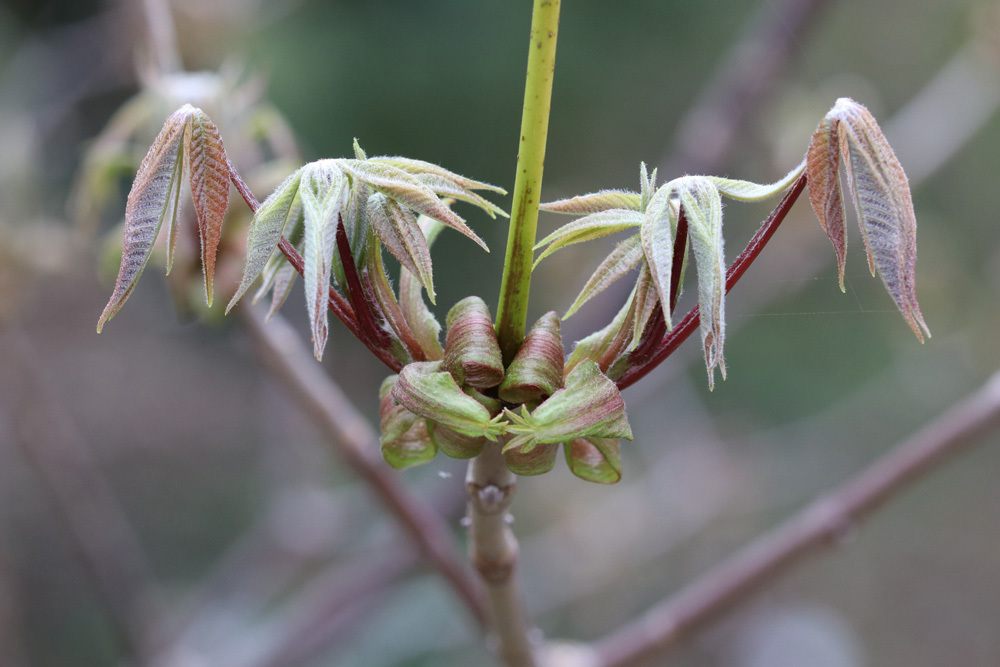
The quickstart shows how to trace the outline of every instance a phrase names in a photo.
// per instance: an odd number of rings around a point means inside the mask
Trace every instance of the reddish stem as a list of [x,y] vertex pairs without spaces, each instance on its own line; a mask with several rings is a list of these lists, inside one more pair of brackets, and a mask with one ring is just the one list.
[[355,317],[365,338],[363,340],[382,349],[388,347],[391,341],[385,331],[381,328],[378,315],[369,292],[365,290],[355,262],[353,257],[342,216],[338,216],[338,222],[336,232],[336,238],[337,250],[341,260],[347,285],[347,296],[355,313]]
[[[776,207],[755,233],[746,246],[727,271],[726,288],[727,294],[760,254],[785,218],[794,203],[804,190],[806,183],[806,174],[802,173]],[[697,328],[700,320],[699,309],[696,304],[665,336],[656,350],[646,359],[637,359],[638,363],[627,370],[617,381],[618,389],[625,389],[644,377],[673,353]]]
[[[380,347],[366,339],[358,322],[351,304],[338,292],[331,286],[329,290],[329,310],[381,361],[394,372],[400,371],[402,367],[399,361],[395,359],[385,347]],[[260,208],[260,203],[248,186],[238,173],[230,161],[228,167],[231,181],[235,188],[252,212],[256,212]],[[278,248],[301,277],[304,273],[304,260],[295,248],[283,235],[279,240]]]
[[[670,312],[674,313],[681,290],[681,276],[686,248],[688,233],[688,221],[682,207],[679,211],[677,232],[674,240],[673,255],[671,270],[671,284]],[[666,325],[662,309],[658,307],[652,315],[643,333],[639,344],[629,357],[633,365],[638,365],[647,360],[656,350],[659,343],[666,332]]]

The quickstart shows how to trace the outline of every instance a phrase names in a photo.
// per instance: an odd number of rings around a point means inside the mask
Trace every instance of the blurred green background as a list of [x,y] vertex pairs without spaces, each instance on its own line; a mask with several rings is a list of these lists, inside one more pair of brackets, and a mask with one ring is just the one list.
[[[134,528],[153,575],[149,605],[163,611],[172,641],[154,663],[163,667],[264,665],[290,619],[286,610],[329,578],[350,578],[351,568],[409,548],[375,502],[264,370],[239,320],[178,310],[159,268],[149,270],[127,307],[99,338],[92,329],[111,288],[104,246],[117,244],[129,169],[122,169],[92,230],[83,228],[70,201],[85,156],[113,113],[140,89],[150,58],[142,2],[4,0],[0,5],[0,541],[0,665],[120,665],[120,644],[62,522],[42,465],[74,467],[72,452],[85,448]],[[1000,212],[1000,5],[982,0],[826,1],[806,29],[793,35],[794,55],[715,166],[714,173],[770,182],[800,160],[815,125],[839,95],[858,98],[879,117],[912,180],[919,227],[918,293],[934,338],[920,347],[878,282],[868,276],[856,226],[849,227],[848,294],[839,293],[829,246],[804,199],[728,301],[727,379],[709,393],[694,341],[626,395],[637,440],[623,448],[624,480],[616,487],[589,486],[563,470],[522,480],[515,508],[528,608],[547,636],[586,640],[608,632],[875,457],[987,378],[999,366]],[[171,4],[184,65],[190,71],[239,70],[262,81],[262,96],[287,120],[305,160],[349,154],[355,136],[370,154],[410,155],[510,188],[516,155],[530,3],[495,0],[367,1],[174,0]],[[1000,447],[998,436],[911,490],[869,522],[658,664],[754,667],[1000,665]],[[782,1],[577,1],[564,3],[543,196],[546,200],[607,187],[637,189],[639,161],[683,169],[679,124],[748,25],[783,25]],[[332,630],[310,632],[317,646],[279,665],[479,665],[489,660],[464,612],[435,576],[418,567],[366,599]],[[507,225],[467,208],[463,213],[494,250],[488,255],[451,233],[434,248],[439,310],[471,293],[495,306]],[[535,274],[532,314],[566,308],[611,241],[557,254]],[[362,410],[373,416],[383,369],[337,324],[324,363]],[[459,546],[463,463],[443,458],[401,474],[407,485],[447,511]],[[563,327],[567,345],[605,322],[625,297],[623,286],[596,300]],[[733,257],[769,208],[736,204],[726,207],[727,248]],[[236,121],[243,98],[220,96],[220,128],[228,146],[238,145]],[[307,338],[301,292],[296,289],[284,312]],[[124,152],[140,158],[165,111]],[[542,215],[540,231],[551,231],[560,220]]]

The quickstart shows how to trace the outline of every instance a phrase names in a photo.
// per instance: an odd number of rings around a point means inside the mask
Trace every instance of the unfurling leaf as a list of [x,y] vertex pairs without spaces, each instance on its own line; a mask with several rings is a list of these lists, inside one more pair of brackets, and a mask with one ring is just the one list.
[[[435,444],[440,451],[451,458],[464,459],[473,458],[481,452],[488,440],[484,437],[474,437],[463,435],[443,425],[431,422],[430,427],[431,436]],[[491,416],[496,417],[502,410],[502,404],[499,400],[486,396],[472,388],[465,388],[465,393],[476,400],[485,407]]]
[[[127,200],[121,265],[112,294],[98,321],[97,332],[101,332],[105,324],[117,314],[131,294],[148,261],[162,223],[166,220],[169,227],[173,227],[179,211],[179,194],[183,170],[182,141],[188,121],[195,108],[186,104],[168,118],[140,165]],[[172,242],[168,239],[168,255]]]
[[504,370],[501,353],[491,315],[489,309],[480,297],[470,296],[456,303],[447,314],[446,322],[448,327],[444,354],[444,365],[460,384],[482,389],[492,388],[500,384],[504,376]]
[[616,247],[601,263],[588,280],[573,303],[565,313],[562,319],[567,319],[577,312],[584,304],[636,268],[641,262],[643,258],[643,252],[640,235],[634,235],[619,243]]
[[[677,286],[672,284],[674,241],[678,220],[678,211],[670,199],[676,191],[669,182],[659,189],[651,196],[648,204],[644,210],[640,233],[642,248],[649,280],[658,294],[665,321],[669,327],[671,323],[671,309],[672,295]],[[636,296],[641,302],[641,307],[637,311],[648,321],[645,307],[647,303],[645,294],[637,288]],[[636,327],[634,344],[641,336],[642,330]]]
[[781,179],[771,184],[758,184],[753,182],[719,177],[709,177],[722,196],[745,202],[759,202],[772,197],[790,188],[806,168],[806,161],[803,160]]
[[587,361],[593,361],[606,371],[613,363],[626,349],[632,339],[632,327],[634,319],[635,288],[632,293],[609,324],[597,331],[576,342],[573,350],[566,361],[564,374],[569,374],[581,364]]
[[838,256],[838,269],[842,280],[846,238],[843,228],[844,215],[839,180],[839,166],[842,161],[847,174],[846,183],[856,210],[872,274],[878,273],[891,297],[920,342],[931,335],[923,318],[916,295],[916,221],[908,181],[900,163],[871,113],[863,106],[848,98],[840,98],[814,133],[807,158],[810,199],[818,218],[833,243]]
[[450,198],[477,206],[494,219],[498,215],[504,218],[510,217],[504,210],[473,191],[463,188],[453,181],[445,177],[434,174],[417,174],[416,179],[428,186],[437,196]]
[[197,221],[205,286],[206,301],[210,307],[213,299],[215,264],[228,202],[230,184],[228,161],[221,137],[215,124],[201,109],[195,109],[188,122],[185,133],[184,157],[190,178],[190,188]]
[[632,433],[625,412],[625,404],[614,382],[603,374],[597,364],[590,360],[582,363],[567,376],[564,388],[557,391],[530,412],[523,405],[520,414],[507,409],[506,414],[511,423],[506,430],[515,436],[504,445],[505,450],[522,449],[525,453],[538,445],[565,442],[576,438],[591,437],[632,439]]
[[367,210],[373,228],[380,241],[399,262],[406,269],[419,278],[433,304],[436,299],[433,283],[432,268],[429,246],[413,212],[380,193],[375,193],[368,199]]
[[386,163],[379,163],[370,159],[365,161],[355,160],[337,160],[342,169],[352,177],[365,183],[375,190],[380,192],[418,213],[429,216],[458,231],[474,241],[488,252],[488,248],[481,238],[467,226],[462,218],[455,213],[427,186],[411,174],[399,168]]
[[[400,307],[405,318],[427,359],[435,360],[443,358],[443,350],[439,338],[441,326],[422,298],[422,286],[418,279],[404,267],[400,272],[399,295]],[[444,227],[440,222],[422,215],[417,221],[430,247]]]
[[725,321],[725,277],[726,271],[722,230],[722,212],[720,195],[711,180],[705,177],[685,177],[676,181],[682,207],[688,221],[689,239],[697,270],[701,336],[710,389],[714,387],[714,369],[718,366],[724,380],[726,373],[724,357]]
[[508,194],[504,188],[487,183],[473,180],[457,174],[435,164],[415,159],[397,156],[377,156],[369,158],[370,162],[386,164],[414,175],[432,175],[449,180],[459,187],[466,190],[482,190],[494,192],[503,195]]
[[634,295],[634,302],[632,312],[633,323],[632,328],[632,338],[627,349],[635,349],[641,341],[642,336],[659,302],[658,292],[647,263],[641,268],[639,278],[636,284]]
[[331,265],[340,213],[345,203],[347,191],[347,181],[334,160],[325,160],[304,166],[299,190],[304,216],[303,258],[304,262],[303,279],[315,358],[321,361],[328,335],[328,321],[327,316],[331,271]]
[[640,211],[641,199],[640,194],[621,190],[604,190],[566,199],[541,204],[539,209],[546,212],[573,215],[584,215],[603,212],[613,209],[625,209],[635,211]]
[[383,457],[393,468],[402,469],[425,463],[433,459],[436,453],[436,445],[430,436],[427,421],[409,411],[394,400],[392,394],[392,389],[399,377],[394,375],[387,378],[382,384],[379,392],[380,404],[379,408],[380,420],[380,446]]
[[839,119],[828,117],[824,118],[812,136],[807,155],[807,182],[810,202],[822,228],[832,243],[836,257],[839,285],[842,292],[846,291],[844,282],[847,242],[845,224],[845,210],[839,176],[840,156],[838,132]]
[[411,412],[450,429],[462,435],[476,438],[483,437],[493,441],[503,434],[505,426],[500,419],[491,417],[490,412],[477,400],[463,392],[450,373],[443,370],[441,362],[415,362],[404,367],[392,391],[393,399]]
[[279,252],[277,247],[283,233],[290,224],[295,224],[303,214],[302,200],[299,191],[304,168],[298,170],[287,178],[261,204],[255,214],[248,231],[246,259],[240,284],[226,308],[227,315],[254,283],[264,270],[272,256]]
[[562,386],[564,355],[560,330],[560,322],[556,312],[549,312],[541,317],[530,329],[515,357],[508,368],[498,395],[507,403],[520,404],[537,401],[551,395]]
[[545,248],[543,252],[537,257],[534,263],[535,268],[544,259],[560,249],[575,244],[604,237],[619,232],[640,227],[644,216],[636,210],[616,209],[610,209],[582,217],[561,227],[535,245],[535,250]]
[[558,444],[545,444],[529,448],[508,448],[503,451],[503,458],[508,469],[516,475],[531,476],[544,474],[550,471],[554,466],[558,451]]
[[613,439],[589,438],[579,438],[565,443],[564,450],[568,466],[573,474],[582,479],[592,482],[606,484],[614,484],[621,480],[621,474],[620,441]]

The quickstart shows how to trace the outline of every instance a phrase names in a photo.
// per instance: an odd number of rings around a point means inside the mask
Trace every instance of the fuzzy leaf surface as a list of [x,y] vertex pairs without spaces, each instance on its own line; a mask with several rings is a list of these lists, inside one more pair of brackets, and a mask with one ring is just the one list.
[[141,162],[127,199],[121,264],[112,294],[98,321],[97,332],[101,332],[105,324],[118,313],[132,292],[147,263],[160,229],[165,218],[172,227],[180,208],[178,200],[183,168],[182,141],[188,121],[195,109],[188,104],[170,115]]
[[187,165],[191,191],[201,248],[201,256],[204,278],[206,301],[210,307],[213,300],[215,267],[217,254],[228,204],[230,186],[228,161],[222,140],[216,125],[203,111],[197,108],[190,118],[186,128],[184,140],[185,145],[184,156]]

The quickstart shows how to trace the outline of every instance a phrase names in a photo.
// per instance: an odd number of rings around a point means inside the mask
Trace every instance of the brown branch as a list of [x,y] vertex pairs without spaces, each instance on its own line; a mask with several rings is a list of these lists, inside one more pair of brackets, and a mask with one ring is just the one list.
[[980,437],[1000,427],[1000,373],[996,373],[980,388],[832,492],[822,496],[769,533],[764,535],[675,595],[601,641],[597,646],[600,667],[630,667],[657,655],[698,630],[770,582],[806,556],[836,543],[848,530],[892,497],[936,468]]
[[[787,215],[791,208],[806,186],[806,176],[804,172],[793,184],[783,197],[776,207],[751,238],[744,249],[728,269],[726,281],[726,293],[730,291],[761,253]],[[646,345],[640,345],[641,356],[634,354],[635,365],[630,367],[616,382],[620,390],[630,386],[645,376],[674,352],[697,328],[700,320],[699,308],[696,304],[684,318],[669,331],[654,351],[646,353]]]
[[804,42],[803,35],[832,0],[784,0],[777,6],[772,2],[765,2],[746,28],[742,37],[730,50],[710,81],[700,92],[696,101],[676,126],[675,150],[661,162],[660,173],[669,174],[693,173],[711,173],[719,168],[741,132],[752,122],[755,113]]
[[343,459],[367,484],[433,567],[443,576],[480,626],[485,626],[485,612],[481,588],[449,546],[452,539],[448,527],[426,503],[406,490],[378,456],[378,438],[367,421],[352,404],[336,383],[326,376],[303,347],[294,330],[278,315],[265,325],[263,315],[257,308],[245,307],[242,311],[249,329],[275,375],[282,380],[299,405],[311,415],[314,421],[330,439]]

